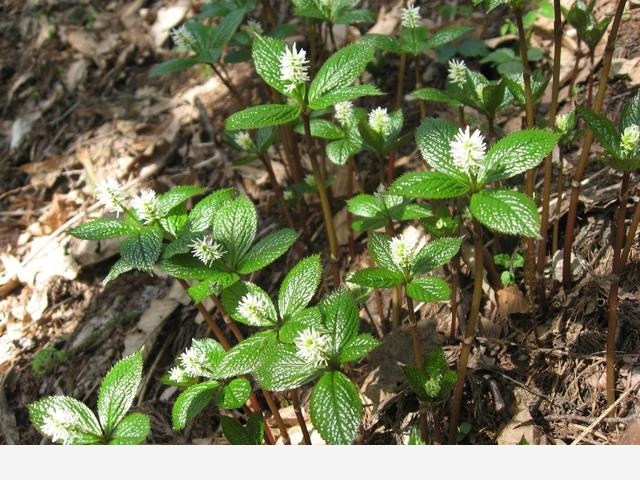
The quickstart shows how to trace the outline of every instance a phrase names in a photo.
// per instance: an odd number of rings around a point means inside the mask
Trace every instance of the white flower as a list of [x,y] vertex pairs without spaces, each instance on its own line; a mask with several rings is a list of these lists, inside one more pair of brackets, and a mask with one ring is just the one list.
[[195,238],[190,244],[191,250],[194,256],[208,266],[212,264],[223,256],[225,252],[222,245],[217,242],[215,242],[211,236],[208,235],[202,238]]
[[396,265],[403,270],[409,270],[413,265],[415,261],[417,253],[417,244],[414,238],[411,238],[405,234],[401,234],[391,239],[390,246],[391,258]]
[[280,63],[280,69],[281,79],[285,84],[285,92],[290,93],[300,84],[309,81],[308,68],[308,61],[306,58],[306,51],[303,49],[297,50],[295,42],[292,47],[285,46],[285,51],[281,54],[279,59]]
[[555,120],[555,126],[558,131],[564,135],[568,133],[570,116],[571,116],[571,112],[566,112],[566,113],[558,115]]
[[268,315],[269,305],[266,299],[262,296],[253,292],[249,292],[242,297],[237,307],[237,312],[246,320],[249,325],[259,326],[271,323]]
[[51,438],[53,442],[62,442],[63,444],[67,444],[71,442],[73,438],[73,433],[70,429],[75,423],[75,417],[72,412],[60,407],[55,407],[53,410],[47,413],[44,419],[42,427],[42,432]]
[[254,150],[254,143],[249,133],[250,132],[242,131],[235,134],[234,140],[239,147],[246,151]]
[[257,34],[261,35],[264,31],[261,23],[254,19],[249,19],[246,24],[240,27],[241,31],[243,31],[252,37]]
[[194,46],[196,42],[194,37],[185,24],[183,24],[179,27],[171,30],[171,36],[177,50],[187,51],[190,50],[195,50]]
[[450,145],[450,149],[454,164],[461,170],[466,173],[474,173],[481,164],[484,158],[486,146],[485,147],[484,138],[479,130],[475,130],[471,135],[469,125],[464,129],[460,129],[453,140]]
[[117,214],[123,212],[123,206],[125,199],[125,191],[121,184],[115,178],[110,178],[106,180],[99,182],[96,188],[96,195],[98,202],[105,206],[108,210]]
[[140,219],[146,224],[150,223],[159,218],[160,217],[159,204],[155,191],[151,189],[144,189],[132,199],[132,207],[137,213]]
[[640,140],[640,128],[636,125],[633,125],[626,127],[621,136],[620,145],[623,155],[630,155],[637,147]]
[[453,59],[449,61],[448,77],[449,81],[453,84],[459,85],[463,85],[466,81],[466,76],[467,68],[465,62],[462,60]]
[[192,376],[188,375],[184,368],[180,366],[175,366],[169,370],[169,378],[171,381],[179,384],[191,380]]
[[310,327],[299,333],[294,342],[298,350],[299,355],[304,359],[317,367],[321,367],[326,365],[329,351],[329,337]]
[[205,367],[206,358],[206,354],[203,349],[199,348],[195,340],[192,345],[192,346],[179,356],[180,365],[184,373],[190,377],[200,377],[207,376],[206,365]]
[[339,122],[341,126],[346,127],[350,126],[353,120],[353,103],[350,101],[343,101],[345,102],[340,102],[334,105],[335,113],[335,119]]
[[382,135],[384,135],[389,131],[390,125],[391,120],[386,108],[378,107],[369,112],[368,121],[370,127],[376,132]]
[[420,11],[419,7],[414,7],[414,2],[409,2],[406,8],[401,8],[401,22],[403,27],[408,28],[416,28],[421,20]]

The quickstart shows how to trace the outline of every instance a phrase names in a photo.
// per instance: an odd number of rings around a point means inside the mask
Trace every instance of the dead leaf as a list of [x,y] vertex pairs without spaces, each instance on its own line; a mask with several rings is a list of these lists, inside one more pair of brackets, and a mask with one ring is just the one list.
[[527,313],[531,307],[529,301],[517,285],[513,285],[497,290],[498,304],[498,314],[503,317],[513,314],[522,313]]

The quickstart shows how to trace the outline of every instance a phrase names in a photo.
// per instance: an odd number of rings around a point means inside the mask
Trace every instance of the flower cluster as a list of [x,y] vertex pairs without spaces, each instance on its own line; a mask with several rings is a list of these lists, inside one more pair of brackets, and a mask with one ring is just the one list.
[[254,19],[249,19],[246,24],[240,27],[240,30],[246,33],[253,38],[256,34],[260,35],[264,33],[264,31],[261,23]]
[[335,117],[342,127],[348,127],[352,124],[353,118],[353,103],[350,101],[345,101],[334,104],[335,113]]
[[484,159],[486,147],[483,136],[479,130],[475,130],[471,135],[469,125],[464,129],[460,129],[454,138],[450,145],[450,149],[454,164],[462,171],[468,174],[476,173],[478,168]]
[[467,68],[465,62],[462,60],[453,59],[449,61],[448,78],[451,84],[462,86],[466,81],[466,76]]
[[421,20],[420,11],[419,7],[414,7],[414,2],[409,2],[406,8],[401,8],[401,22],[403,27],[408,28],[416,28]]
[[259,326],[264,324],[264,321],[267,315],[268,303],[263,297],[253,292],[249,292],[242,297],[238,305],[237,310],[238,314],[246,320],[249,325]]
[[555,123],[555,127],[560,134],[565,135],[568,133],[571,114],[571,112],[566,112],[556,116]]
[[623,154],[623,155],[627,156],[633,153],[637,147],[639,143],[640,139],[640,128],[636,125],[633,125],[626,127],[621,136],[620,143],[620,148]]
[[294,342],[298,350],[299,355],[304,359],[317,367],[321,367],[326,365],[330,346],[329,337],[323,334],[312,327],[310,327],[299,333]]
[[143,223],[148,224],[160,218],[160,205],[155,191],[151,189],[142,189],[140,193],[133,197],[132,202],[132,206]]
[[206,364],[207,363],[206,344],[204,340],[200,339],[194,339],[190,348],[180,355],[178,359],[178,364],[169,371],[169,379],[174,382],[179,383],[184,383],[199,377],[206,377],[210,375]]
[[225,252],[222,245],[214,240],[211,236],[208,235],[202,238],[197,238],[192,241],[190,245],[193,255],[207,266],[211,266],[215,261],[221,258]]
[[303,49],[297,50],[295,42],[292,47],[285,46],[285,51],[279,56],[281,81],[285,82],[285,92],[290,93],[299,85],[305,82],[309,81],[308,68],[308,61],[306,57],[306,51]]
[[388,133],[390,126],[391,120],[386,108],[378,107],[369,112],[368,119],[368,123],[372,130],[382,135],[384,135]]
[[179,27],[175,28],[171,30],[171,36],[172,40],[176,46],[176,49],[183,51],[195,50],[196,40],[190,30],[188,29],[186,24],[183,24]]
[[408,235],[400,234],[399,236],[393,237],[390,244],[391,258],[396,265],[403,270],[409,270],[415,262],[417,251],[417,243],[414,238],[410,238]]
[[241,149],[245,151],[250,151],[255,149],[255,145],[248,131],[241,131],[236,133],[234,137],[235,142]]
[[106,207],[108,211],[114,212],[118,215],[124,211],[125,193],[124,189],[120,183],[112,177],[99,183],[96,188],[96,195],[98,202]]

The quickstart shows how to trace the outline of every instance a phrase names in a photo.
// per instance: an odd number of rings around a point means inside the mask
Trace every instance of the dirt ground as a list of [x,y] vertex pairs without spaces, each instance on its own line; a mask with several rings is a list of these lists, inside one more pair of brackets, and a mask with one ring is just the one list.
[[[171,429],[171,407],[178,391],[159,380],[193,338],[207,335],[206,325],[178,284],[160,274],[127,273],[106,286],[101,283],[118,252],[118,242],[86,242],[71,238],[66,230],[99,213],[91,193],[97,180],[116,175],[132,192],[144,185],[163,191],[175,185],[196,183],[211,189],[232,186],[248,194],[260,208],[261,233],[282,222],[266,173],[257,165],[235,167],[230,163],[236,154],[224,143],[222,125],[226,116],[239,108],[222,84],[205,69],[193,69],[174,76],[149,79],[150,68],[172,55],[169,30],[200,10],[202,2],[194,0],[93,1],[89,0],[7,0],[0,5],[0,228],[0,444],[40,444],[44,440],[29,422],[26,405],[44,395],[65,393],[94,406],[101,377],[121,357],[145,345],[145,376],[136,408],[152,417],[150,443],[224,443],[213,406],[182,433]],[[462,418],[471,427],[462,444],[516,444],[524,437],[530,444],[569,444],[589,428],[581,443],[615,444],[640,414],[640,245],[635,244],[621,282],[618,342],[619,402],[614,416],[595,422],[607,409],[604,385],[607,296],[611,263],[610,234],[620,178],[596,159],[600,148],[595,145],[583,186],[575,246],[577,282],[566,292],[555,282],[557,262],[549,262],[547,302],[534,318],[527,312],[526,297],[519,287],[484,296],[480,336],[471,360]],[[400,330],[385,337],[384,345],[353,369],[367,404],[360,443],[403,443],[417,413],[418,401],[408,390],[399,366],[409,351],[409,331]],[[624,101],[637,91],[640,80],[640,7],[626,13],[614,54],[614,65],[603,110],[616,118]],[[448,304],[422,307],[420,327],[426,348],[441,344],[453,365],[460,341],[448,339],[451,311]],[[264,90],[248,63],[228,66],[231,77],[251,103],[260,103]],[[301,255],[295,249],[252,281],[273,289]],[[499,15],[471,17],[481,38],[498,38]],[[443,86],[446,68],[426,58],[423,65],[429,86]],[[320,215],[314,213],[306,221],[317,251],[326,251]],[[552,20],[539,20],[531,42],[549,51]],[[358,268],[367,262],[364,237],[357,239],[355,255],[345,259],[344,271]],[[423,165],[418,152],[409,146],[398,161],[399,172]],[[472,280],[467,267],[463,267],[462,318],[469,308]],[[345,185],[334,184],[334,209],[344,224]],[[441,2],[429,2],[422,13],[435,27],[448,21],[437,14]],[[417,103],[405,101],[405,126],[412,129],[420,122]],[[394,91],[393,77],[383,75],[381,89],[390,93],[374,102],[391,105]],[[564,151],[565,175],[571,174],[579,149],[577,143]],[[559,221],[562,241],[570,180],[567,175]],[[590,72],[585,58],[579,69],[578,85],[585,88]],[[507,130],[519,127],[521,119],[502,117],[498,126]],[[296,422],[287,397],[282,395],[283,418]],[[634,177],[627,219],[640,198]],[[599,15],[613,13],[613,2],[597,0]],[[397,70],[397,58],[386,56],[380,69]],[[452,117],[436,104],[429,104],[429,115]],[[376,166],[364,155],[358,159],[360,172]],[[569,36],[566,64],[572,67],[575,56]],[[377,329],[363,310],[364,329],[376,333]],[[395,2],[370,1],[369,8],[384,9]],[[596,50],[596,88],[603,48]],[[561,111],[570,107],[565,81]],[[375,179],[364,178],[365,191],[375,190]],[[541,115],[548,109],[548,96],[538,105]],[[285,176],[284,166],[275,162],[280,180]]]

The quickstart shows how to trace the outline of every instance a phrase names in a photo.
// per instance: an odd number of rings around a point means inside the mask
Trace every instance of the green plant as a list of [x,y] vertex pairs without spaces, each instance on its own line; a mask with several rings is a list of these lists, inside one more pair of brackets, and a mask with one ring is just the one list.
[[577,107],[578,114],[582,117],[597,140],[604,147],[606,154],[603,158],[606,164],[615,170],[623,172],[618,201],[619,202],[615,221],[615,234],[613,245],[612,277],[608,298],[608,328],[606,352],[607,369],[607,404],[612,405],[615,400],[615,349],[617,326],[618,293],[621,275],[623,271],[626,260],[624,253],[625,238],[634,238],[637,227],[637,221],[634,228],[625,233],[625,216],[629,192],[630,173],[640,168],[640,94],[636,94],[624,107],[620,119],[619,128],[615,127],[611,121],[604,116],[583,107]]
[[29,405],[28,408],[31,421],[35,428],[56,443],[67,444],[95,444],[130,445],[142,443],[148,436],[150,429],[149,417],[141,413],[133,413],[127,414],[133,403],[141,380],[143,366],[142,353],[138,352],[121,360],[115,364],[103,379],[98,395],[97,409],[98,413],[97,417],[85,404],[71,397],[65,396],[47,396]]
[[507,287],[515,284],[516,278],[516,271],[519,269],[524,267],[524,258],[519,252],[513,252],[512,255],[502,253],[494,256],[494,263],[498,266],[505,268],[501,273],[500,278],[503,286]]

